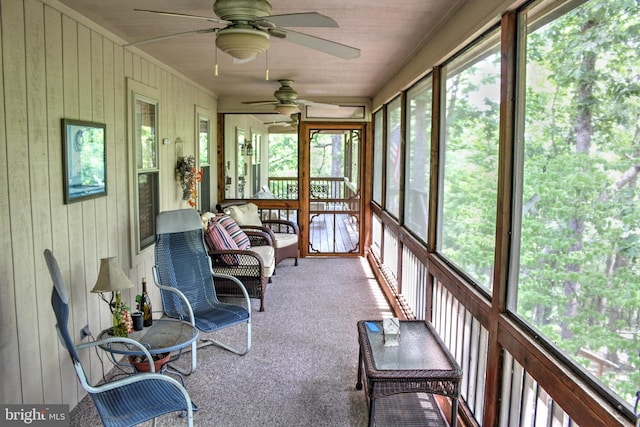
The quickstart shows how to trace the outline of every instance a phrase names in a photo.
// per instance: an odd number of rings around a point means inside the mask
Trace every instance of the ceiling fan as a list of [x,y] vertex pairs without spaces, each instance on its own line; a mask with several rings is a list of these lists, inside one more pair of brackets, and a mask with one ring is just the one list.
[[325,108],[341,108],[337,105],[320,103],[301,99],[298,99],[298,94],[292,87],[293,80],[286,79],[277,80],[281,86],[281,87],[273,93],[276,100],[254,101],[246,101],[242,104],[255,105],[275,105],[274,109],[279,113],[286,116],[290,116],[299,112],[298,104],[321,106]]
[[267,122],[263,122],[263,124],[271,126],[278,126],[284,129],[296,129],[299,123],[298,114],[294,113],[295,114],[291,114],[289,120],[276,120],[275,115],[273,120]]
[[332,27],[337,28],[338,24],[331,18],[315,12],[271,15],[272,8],[268,0],[214,0],[213,11],[218,18],[163,11],[140,9],[134,9],[135,11],[202,20],[226,26],[221,28],[216,27],[170,34],[127,44],[131,47],[187,34],[196,34],[216,33],[216,46],[237,60],[246,61],[254,58],[268,49],[270,36],[284,39],[290,42],[317,50],[345,59],[352,59],[360,56],[360,50],[349,46],[303,33],[290,30],[282,27]]

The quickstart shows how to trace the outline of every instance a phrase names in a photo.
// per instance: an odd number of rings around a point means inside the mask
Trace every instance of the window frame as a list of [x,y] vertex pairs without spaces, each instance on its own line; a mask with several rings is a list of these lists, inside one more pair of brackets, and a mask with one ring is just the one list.
[[[429,199],[431,191],[430,185],[431,179],[431,145],[434,131],[433,126],[433,115],[434,83],[433,74],[429,73],[409,88],[406,93],[406,103],[404,112],[406,127],[405,131],[404,166],[404,222],[404,226],[415,236],[421,241],[426,244],[428,241],[430,215],[429,208]],[[409,204],[411,200],[409,193],[412,187],[410,184],[410,176],[414,165],[410,153],[414,143],[411,137],[412,127],[412,109],[411,105],[412,97],[415,93],[422,94],[426,92],[430,92],[430,98],[427,106],[429,119],[424,125],[428,130],[428,134],[424,140],[426,144],[425,153],[428,160],[425,164],[427,179],[424,183],[425,189],[427,196],[426,213],[424,225],[424,232],[411,228],[412,222],[409,217],[411,212]]]
[[[130,225],[130,247],[131,267],[141,263],[149,252],[153,252],[155,245],[155,217],[159,212],[163,197],[162,197],[160,173],[161,156],[160,143],[160,93],[157,89],[131,79],[127,79],[127,115],[129,119],[128,133],[129,171]],[[137,123],[136,116],[136,104],[139,100],[155,106],[155,167],[147,168],[138,168],[138,154],[135,128]],[[155,193],[153,203],[154,216],[152,226],[154,230],[153,237],[147,239],[143,242],[140,235],[139,191],[138,182],[139,176],[152,174],[155,178]]]
[[588,368],[580,363],[576,356],[564,349],[536,325],[527,320],[517,309],[517,300],[519,292],[521,265],[523,224],[523,211],[526,207],[524,196],[527,141],[525,135],[526,131],[527,55],[527,38],[530,33],[547,24],[561,18],[571,11],[590,1],[568,0],[555,7],[551,0],[530,1],[517,11],[517,43],[515,99],[516,99],[514,121],[513,184],[512,229],[511,233],[508,281],[509,285],[505,297],[505,310],[517,325],[535,338],[538,343],[557,358],[574,374],[600,396],[631,419],[636,416],[628,401],[590,372]]
[[[438,112],[434,114],[439,117],[438,175],[435,241],[435,250],[449,266],[462,276],[488,299],[492,299],[495,262],[495,239],[493,246],[493,259],[491,272],[489,274],[489,284],[482,284],[466,270],[464,266],[458,265],[456,261],[443,254],[442,247],[443,241],[445,186],[445,174],[447,143],[447,119],[446,115],[447,103],[447,79],[468,69],[470,64],[474,64],[493,54],[501,54],[501,38],[502,28],[498,23],[489,27],[479,36],[446,61],[440,68],[438,94],[439,99]],[[497,228],[498,179],[499,167],[500,131],[498,128],[496,141],[497,157],[495,187],[494,224]],[[498,85],[500,85],[502,72],[499,68]],[[501,113],[499,109],[497,124],[502,120]],[[495,227],[492,236],[496,235]],[[498,96],[498,104],[500,101],[500,96]],[[454,67],[448,68],[454,63]]]
[[[404,167],[403,163],[404,159],[404,151],[402,121],[402,116],[404,108],[402,101],[402,96],[398,95],[391,100],[386,106],[385,111],[385,126],[387,130],[385,133],[384,143],[385,149],[384,166],[384,207],[386,212],[394,218],[399,221],[401,216],[403,203],[402,194]],[[390,118],[391,114],[396,114],[397,110],[398,121],[397,125],[398,131],[397,135],[398,139],[397,144],[397,165],[399,169],[397,184],[394,182],[393,171],[390,170],[391,163],[392,151],[393,131],[389,131],[389,127],[392,122]],[[397,185],[397,202],[396,211],[390,211],[390,196],[395,188]]]
[[372,189],[372,201],[376,203],[380,206],[383,206],[384,192],[384,131],[385,127],[384,122],[384,109],[380,109],[373,114],[373,166]]

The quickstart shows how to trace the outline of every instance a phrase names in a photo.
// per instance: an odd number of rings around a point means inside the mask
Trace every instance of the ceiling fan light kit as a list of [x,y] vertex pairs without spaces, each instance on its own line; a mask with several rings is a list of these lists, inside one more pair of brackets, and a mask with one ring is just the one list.
[[295,104],[277,104],[274,108],[278,113],[286,116],[290,116],[291,115],[299,112],[298,106]]
[[264,31],[258,31],[248,23],[258,18],[262,18],[271,14],[272,8],[269,2],[265,0],[217,0],[213,6],[214,13],[223,20],[231,22],[235,22],[235,25],[219,30],[216,39],[216,46],[222,51],[239,60],[245,60],[254,58],[268,49],[270,45],[269,40],[269,34]]
[[222,51],[237,59],[243,60],[255,58],[258,55],[266,51],[270,47],[269,34],[251,29],[237,28],[232,27],[219,30],[216,39],[216,46]]

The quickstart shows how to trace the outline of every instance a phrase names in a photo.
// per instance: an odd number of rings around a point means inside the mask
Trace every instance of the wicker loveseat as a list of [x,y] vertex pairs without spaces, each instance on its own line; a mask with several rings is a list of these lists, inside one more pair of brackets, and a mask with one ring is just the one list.
[[299,248],[299,226],[294,222],[282,219],[262,218],[258,210],[258,206],[254,203],[243,201],[230,201],[215,205],[218,212],[229,214],[244,230],[253,229],[262,230],[270,234],[274,242],[276,261],[276,265],[285,259],[290,258],[294,258],[294,265],[298,266]]
[[[212,262],[212,268],[215,273],[224,274],[236,277],[244,284],[251,298],[260,299],[260,311],[264,311],[264,299],[267,288],[275,269],[275,253],[272,238],[267,232],[260,230],[242,230],[243,236],[239,238],[239,242],[248,238],[249,245],[239,247],[228,241],[221,242],[219,224],[216,220],[226,223],[227,219],[210,214],[203,216],[203,227],[205,231],[205,239]],[[216,291],[219,296],[234,297],[241,297],[237,286],[229,280],[216,278],[215,283]],[[230,232],[228,236],[232,241],[236,234],[232,237]],[[234,230],[232,225],[230,229]]]

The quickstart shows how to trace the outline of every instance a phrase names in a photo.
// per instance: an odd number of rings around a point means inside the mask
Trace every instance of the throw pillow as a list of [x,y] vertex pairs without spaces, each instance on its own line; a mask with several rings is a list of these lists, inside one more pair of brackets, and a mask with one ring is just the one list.
[[250,240],[246,233],[242,230],[235,220],[229,216],[223,215],[219,216],[216,216],[211,219],[212,220],[223,226],[237,245],[239,249],[246,250],[250,248]]
[[229,206],[230,216],[239,224],[245,226],[245,225],[256,226],[263,226],[262,222],[258,213],[258,206],[253,203],[245,203],[247,204],[236,206]]
[[[209,227],[205,236],[207,237],[207,243],[212,250],[238,250],[238,246],[223,226],[216,222],[212,222]],[[239,258],[237,254],[222,254],[220,258],[227,266],[237,266],[239,263]]]

